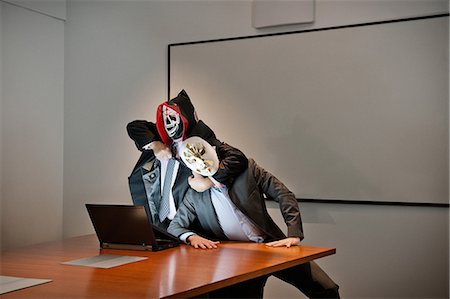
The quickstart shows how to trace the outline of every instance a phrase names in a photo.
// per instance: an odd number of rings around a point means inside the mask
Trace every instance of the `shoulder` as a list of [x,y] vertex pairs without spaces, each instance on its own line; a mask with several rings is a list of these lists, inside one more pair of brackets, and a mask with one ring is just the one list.
[[261,171],[262,168],[258,165],[254,159],[250,158],[248,158],[248,169],[250,173],[254,175],[255,174]]
[[192,129],[192,131],[188,134],[189,136],[188,137],[196,136],[200,137],[205,140],[209,143],[214,146],[220,144],[220,141],[218,141],[215,134],[213,130],[201,120],[199,120]]
[[249,167],[256,167],[258,166],[254,159],[252,158],[248,158]]
[[189,188],[186,193],[185,200],[186,200],[193,203],[194,204],[196,204],[204,200],[204,199],[209,197],[210,192],[211,191],[207,190],[203,192],[198,192],[191,188]]

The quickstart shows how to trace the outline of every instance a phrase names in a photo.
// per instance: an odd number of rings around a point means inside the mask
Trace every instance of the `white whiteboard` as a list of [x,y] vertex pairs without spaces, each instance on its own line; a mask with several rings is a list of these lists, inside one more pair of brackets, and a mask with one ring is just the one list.
[[269,36],[183,44],[169,46],[170,64],[170,96],[174,97],[181,89],[185,89],[190,96],[199,116],[215,131],[219,139],[239,148],[283,181],[299,198],[394,202],[447,204],[449,199],[449,135],[448,16],[369,25]]

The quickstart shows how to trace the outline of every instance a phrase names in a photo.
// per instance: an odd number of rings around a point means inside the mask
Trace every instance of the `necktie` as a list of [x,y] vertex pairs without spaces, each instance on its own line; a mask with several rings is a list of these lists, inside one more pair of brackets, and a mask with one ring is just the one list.
[[170,199],[170,195],[171,185],[174,167],[176,160],[172,158],[168,160],[166,171],[164,178],[164,184],[162,192],[159,214],[160,221],[163,222],[169,213],[170,211],[170,205],[169,203]]

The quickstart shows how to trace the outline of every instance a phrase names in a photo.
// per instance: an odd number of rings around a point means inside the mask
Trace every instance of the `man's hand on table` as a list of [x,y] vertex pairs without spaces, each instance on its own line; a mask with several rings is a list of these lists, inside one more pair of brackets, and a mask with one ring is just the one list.
[[296,246],[300,245],[300,238],[298,237],[290,237],[283,239],[267,243],[266,242],[266,246],[273,247],[284,247],[284,246],[288,247],[292,246]]
[[199,249],[213,249],[218,247],[217,244],[221,243],[218,241],[212,241],[195,234],[188,237],[187,240],[188,243],[195,248]]

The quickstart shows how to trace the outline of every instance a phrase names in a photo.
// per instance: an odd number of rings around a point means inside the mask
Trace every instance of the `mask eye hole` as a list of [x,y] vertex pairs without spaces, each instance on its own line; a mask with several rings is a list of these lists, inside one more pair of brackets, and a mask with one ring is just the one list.
[[176,118],[174,116],[170,115],[168,115],[167,119],[167,123],[170,123],[176,120]]

